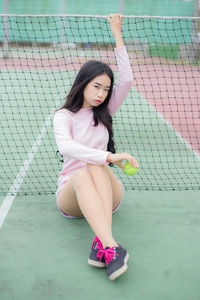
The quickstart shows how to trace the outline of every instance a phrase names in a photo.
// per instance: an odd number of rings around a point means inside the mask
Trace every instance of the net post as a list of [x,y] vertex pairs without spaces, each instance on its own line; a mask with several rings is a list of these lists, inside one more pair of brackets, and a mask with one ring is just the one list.
[[[200,57],[200,22],[198,19],[194,19],[192,25],[191,44],[192,42],[192,58],[194,63],[197,64],[199,63]],[[198,17],[199,15],[200,5],[200,1],[198,0],[194,0],[193,17]]]
[[8,4],[9,0],[4,0],[3,5],[4,3],[4,12],[5,16],[3,18],[3,26],[4,32],[3,49],[3,58],[6,59],[9,57],[9,17],[7,16],[8,12],[8,6],[9,6]]
[[193,13],[193,17],[198,17],[199,13],[200,5],[200,1],[198,0],[194,0],[194,6]]
[[61,12],[62,14],[66,14],[67,9],[67,5],[66,4],[67,0],[62,0],[61,5]]
[[[71,43],[67,41],[66,30],[66,17],[61,16],[63,17],[61,17],[61,21],[60,38],[60,47],[62,50],[71,48],[75,48],[76,47],[74,43]],[[66,14],[67,10],[67,0],[62,0],[61,3],[61,14],[64,15]]]
[[[60,40],[61,46],[60,44],[61,48],[63,47],[66,47],[67,41],[66,43],[66,38],[65,34],[66,34],[65,22],[65,18],[61,17],[61,31],[60,29],[61,36]],[[67,7],[66,2],[66,0],[62,0],[61,3],[61,14],[66,14]]]
[[119,13],[122,14],[123,14],[124,10],[124,0],[119,0]]

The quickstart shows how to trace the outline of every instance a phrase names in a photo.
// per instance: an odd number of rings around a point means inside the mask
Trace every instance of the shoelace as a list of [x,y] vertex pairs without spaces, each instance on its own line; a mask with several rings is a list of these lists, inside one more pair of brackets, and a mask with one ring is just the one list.
[[106,263],[107,264],[109,264],[111,260],[112,260],[116,257],[114,256],[120,256],[115,252],[115,248],[113,247],[111,248],[105,249],[105,250],[103,249],[99,250],[97,254],[97,256],[101,261],[102,257],[103,255]]
[[96,248],[102,250],[103,248],[103,246],[101,242],[98,238],[97,236],[96,236],[91,247],[91,252],[93,249],[93,247],[95,243],[97,243]]

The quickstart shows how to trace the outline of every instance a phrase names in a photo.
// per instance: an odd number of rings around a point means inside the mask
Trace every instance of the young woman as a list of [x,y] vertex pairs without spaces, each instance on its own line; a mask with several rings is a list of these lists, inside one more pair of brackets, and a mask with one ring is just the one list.
[[54,133],[59,152],[63,156],[64,162],[62,171],[59,175],[57,195],[57,204],[59,209],[64,216],[70,218],[85,217],[96,236],[93,242],[90,255],[88,261],[90,265],[98,267],[106,267],[107,274],[110,280],[114,280],[127,270],[128,252],[117,243],[113,237],[112,230],[112,213],[116,211],[119,207],[123,196],[123,186],[113,173],[109,167],[109,163],[115,164],[123,170],[123,166],[122,161],[127,160],[133,166],[137,168],[138,164],[135,158],[127,153],[121,153],[115,154],[112,126],[112,117],[124,101],[131,87],[133,77],[127,52],[123,40],[121,31],[123,17],[120,15],[110,15],[109,21],[114,38],[116,42],[115,54],[118,67],[118,81],[113,91],[114,76],[112,71],[107,64],[96,61],[89,61],[82,66],[67,97],[66,101],[62,108],[55,113],[54,118]]

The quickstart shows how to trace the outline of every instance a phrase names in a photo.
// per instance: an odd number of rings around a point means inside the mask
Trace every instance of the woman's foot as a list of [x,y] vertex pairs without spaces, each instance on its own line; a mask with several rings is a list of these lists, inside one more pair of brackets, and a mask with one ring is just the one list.
[[88,259],[88,263],[89,265],[97,267],[102,268],[106,267],[105,258],[104,260],[103,252],[99,252],[103,250],[103,246],[101,242],[98,238],[97,235],[94,240],[92,245],[90,254]]
[[107,248],[102,250],[99,250],[99,255],[103,255],[105,260],[106,265],[106,269],[107,275],[110,280],[114,280],[120,276],[126,271],[128,267],[127,264],[128,258],[129,260],[129,255],[127,251],[119,245],[118,246],[118,247]]

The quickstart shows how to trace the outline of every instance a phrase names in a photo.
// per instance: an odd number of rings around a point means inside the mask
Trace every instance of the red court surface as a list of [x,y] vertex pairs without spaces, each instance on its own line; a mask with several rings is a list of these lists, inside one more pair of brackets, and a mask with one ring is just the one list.
[[189,144],[194,151],[198,154],[200,154],[200,101],[199,97],[200,93],[200,71],[195,67],[180,65],[145,65],[143,66],[134,66],[134,72],[135,76],[134,85],[139,93],[162,115],[169,124],[173,126],[174,130],[181,135],[185,142]]
[[[200,72],[197,66],[182,64],[172,61],[160,58],[152,57],[142,58],[138,57],[133,53],[129,54],[133,69],[134,79],[133,86],[150,105],[154,107],[157,112],[164,117],[164,118],[192,149],[198,155],[200,155],[200,114],[199,101],[200,89]],[[30,72],[39,71],[78,71],[83,63],[90,59],[98,59],[99,55],[103,58],[102,59],[110,64],[114,71],[116,71],[115,59],[113,51],[97,51],[97,57],[93,57],[91,52],[87,53],[79,50],[76,57],[56,57],[53,51],[54,57],[38,57],[32,58],[28,55],[25,57],[20,57],[20,51],[18,57],[6,59],[0,59],[1,70],[32,71]]]

